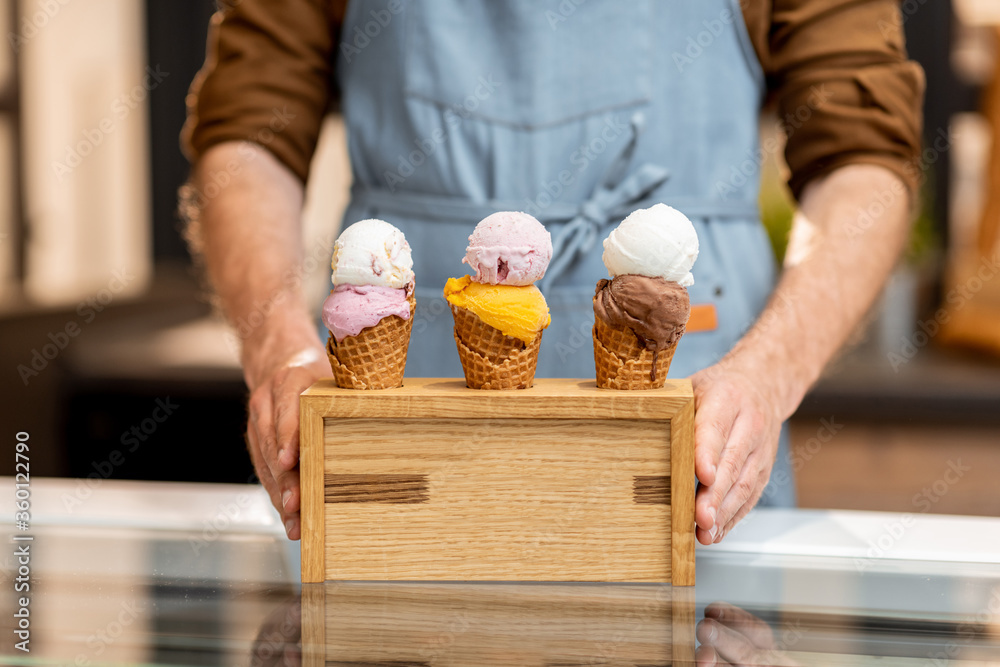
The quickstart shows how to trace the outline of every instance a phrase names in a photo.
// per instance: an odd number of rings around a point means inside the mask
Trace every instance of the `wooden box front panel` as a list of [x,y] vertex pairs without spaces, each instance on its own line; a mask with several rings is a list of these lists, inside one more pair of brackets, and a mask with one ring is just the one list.
[[326,419],[324,474],[326,579],[613,581],[670,581],[669,422],[657,421],[536,419]]
[[455,380],[408,379],[402,388],[370,392],[338,389],[331,380],[322,380],[301,395],[302,573],[304,582],[331,580],[479,580],[650,582],[694,583],[694,533],[693,396],[689,380],[671,381],[663,389],[631,392],[598,389],[591,380],[538,380],[532,389],[515,391],[474,391]]

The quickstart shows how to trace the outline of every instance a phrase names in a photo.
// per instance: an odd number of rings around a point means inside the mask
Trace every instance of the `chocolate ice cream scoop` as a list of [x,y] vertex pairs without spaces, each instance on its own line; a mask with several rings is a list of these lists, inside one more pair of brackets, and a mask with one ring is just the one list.
[[617,329],[631,329],[639,339],[639,343],[655,354],[673,344],[684,332],[690,313],[690,303],[687,289],[676,283],[653,277],[625,274],[609,280],[603,279],[598,282],[593,300],[595,315]]

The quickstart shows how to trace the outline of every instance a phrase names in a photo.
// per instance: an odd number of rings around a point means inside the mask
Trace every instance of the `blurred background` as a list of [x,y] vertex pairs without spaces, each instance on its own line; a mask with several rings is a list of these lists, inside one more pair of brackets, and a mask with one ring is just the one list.
[[[252,482],[252,470],[243,444],[246,393],[238,363],[238,338],[216,314],[184,242],[176,195],[190,168],[178,148],[188,86],[204,59],[207,25],[216,4],[210,0],[2,0],[0,28],[7,43],[0,52],[0,416],[9,433],[30,432],[34,475],[75,477],[89,489],[108,479]],[[1000,4],[994,0],[907,0],[901,7],[911,55],[924,66],[928,81],[922,174],[921,211],[908,248],[882,299],[793,419],[793,461],[801,506],[1000,515],[1000,496],[992,476],[1000,467],[1000,278],[1000,71]],[[350,182],[341,121],[331,112],[314,163],[306,210],[307,284],[318,308],[327,291],[326,266]],[[768,155],[761,198],[763,216],[780,259],[793,213],[779,152]],[[760,131],[767,136],[780,136],[776,119],[765,113]],[[0,474],[13,475],[13,458],[0,461]]]

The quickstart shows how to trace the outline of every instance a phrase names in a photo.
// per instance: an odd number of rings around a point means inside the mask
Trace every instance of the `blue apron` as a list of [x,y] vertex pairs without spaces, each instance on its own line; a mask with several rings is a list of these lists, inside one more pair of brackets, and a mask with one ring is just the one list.
[[[593,292],[598,279],[606,276],[601,241],[630,211],[665,201],[693,220],[701,244],[690,294],[692,304],[714,303],[720,324],[715,331],[687,333],[680,342],[669,375],[683,378],[718,361],[753,323],[776,281],[773,254],[758,214],[758,116],[765,89],[763,75],[746,31],[738,0],[648,0],[612,1],[462,0],[391,3],[386,0],[350,0],[343,30],[344,39],[363,47],[340,54],[337,67],[353,175],[352,197],[344,216],[345,224],[369,217],[383,218],[403,230],[414,252],[417,306],[406,371],[408,376],[462,377],[452,332],[452,316],[440,293],[447,278],[468,273],[461,261],[474,224],[496,210],[521,210],[536,216],[552,232],[555,254],[542,284],[553,322],[544,332],[537,370],[538,377],[594,377],[591,337]],[[761,504],[793,505],[794,492],[784,430],[774,475]]]

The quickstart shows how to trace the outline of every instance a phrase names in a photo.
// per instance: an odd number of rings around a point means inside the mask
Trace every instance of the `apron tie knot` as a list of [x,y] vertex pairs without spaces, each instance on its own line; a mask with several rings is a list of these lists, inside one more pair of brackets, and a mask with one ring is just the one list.
[[576,219],[581,219],[588,223],[589,228],[595,231],[607,220],[608,215],[608,211],[596,201],[592,200],[588,200],[583,203],[580,208],[580,216]]
[[638,137],[644,124],[642,113],[636,113],[630,121],[631,136],[627,144],[613,161],[589,198],[580,205],[577,214],[565,224],[553,240],[553,256],[547,271],[540,284],[541,290],[546,293],[555,280],[560,276],[582,255],[589,251],[605,227],[630,213],[633,207],[646,198],[669,178],[669,171],[659,165],[644,164],[629,175],[624,176],[635,149]]

